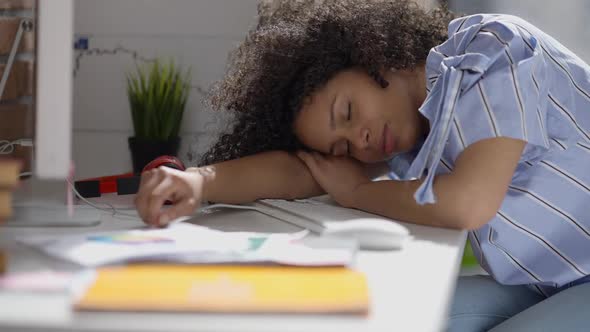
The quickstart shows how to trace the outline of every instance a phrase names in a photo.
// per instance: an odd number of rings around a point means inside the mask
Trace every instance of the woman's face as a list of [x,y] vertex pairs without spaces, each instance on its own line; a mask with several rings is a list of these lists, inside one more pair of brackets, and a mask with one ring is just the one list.
[[366,163],[373,163],[389,159],[395,154],[411,150],[428,131],[428,121],[417,111],[426,96],[424,73],[419,69],[412,71],[403,70],[382,72],[383,76],[389,83],[388,88],[383,88],[363,70],[349,69],[337,74],[307,99],[295,119],[294,126],[295,135],[306,146],[321,153],[338,156],[349,156]]

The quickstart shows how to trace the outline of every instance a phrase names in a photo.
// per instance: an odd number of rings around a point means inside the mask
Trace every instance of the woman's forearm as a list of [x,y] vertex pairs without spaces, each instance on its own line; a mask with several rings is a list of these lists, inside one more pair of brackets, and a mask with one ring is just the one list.
[[304,163],[294,155],[283,151],[271,151],[199,168],[192,168],[187,171],[200,173],[204,178],[203,196],[205,200],[213,202],[238,204],[251,202],[263,198],[272,198],[289,199],[311,197],[325,193],[314,179]]
[[391,180],[372,182],[361,186],[355,191],[351,206],[355,208],[394,219],[418,224],[448,228],[462,229],[469,228],[468,219],[465,215],[466,208],[470,203],[469,198],[462,194],[461,188],[453,182],[451,176],[445,175],[437,177],[434,188],[438,198],[436,204],[418,205],[414,198],[414,194],[423,180],[405,181],[395,181]]

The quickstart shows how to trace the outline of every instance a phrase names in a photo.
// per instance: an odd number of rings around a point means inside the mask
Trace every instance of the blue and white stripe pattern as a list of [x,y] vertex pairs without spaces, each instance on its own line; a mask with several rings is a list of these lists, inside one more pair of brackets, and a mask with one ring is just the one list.
[[428,96],[419,111],[430,121],[431,131],[417,153],[397,156],[389,163],[399,179],[426,177],[424,182],[414,196],[419,204],[435,202],[432,186],[434,175],[452,171],[456,159],[467,146],[483,139],[495,137],[508,137],[527,141],[526,146],[505,199],[495,217],[483,227],[469,234],[470,241],[481,265],[498,281],[504,284],[530,284],[545,295],[550,295],[576,281],[589,279],[590,269],[590,66],[554,39],[522,19],[506,15],[474,15],[453,20],[449,26],[449,40],[431,50],[426,62],[426,73]]

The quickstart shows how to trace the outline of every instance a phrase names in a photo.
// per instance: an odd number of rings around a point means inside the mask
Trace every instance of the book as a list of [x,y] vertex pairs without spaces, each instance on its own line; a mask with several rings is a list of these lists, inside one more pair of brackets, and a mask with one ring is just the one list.
[[12,216],[13,211],[12,202],[12,192],[8,190],[1,190],[0,188],[0,222],[1,222],[8,218]]
[[0,190],[7,189],[11,190],[15,188],[19,181],[19,177],[22,165],[22,163],[20,160],[13,158],[0,158]]
[[225,232],[185,222],[174,222],[165,229],[144,228],[120,231],[69,235],[37,236],[28,236],[17,239],[23,243],[35,247],[52,256],[73,262],[86,267],[94,267],[135,262],[151,262],[185,264],[272,264],[306,266],[344,266],[352,263],[358,247],[357,242],[353,239],[308,237],[308,231],[289,234],[282,233]]
[[242,266],[205,266],[153,265],[149,264],[99,268],[96,273],[95,280],[75,302],[75,309],[80,310],[109,311],[171,311],[253,313],[334,313],[367,314],[369,309],[369,293],[365,275],[357,271],[343,267],[314,267]]
[[6,272],[7,268],[7,263],[8,265],[6,253],[2,250],[0,250],[0,276],[4,274]]

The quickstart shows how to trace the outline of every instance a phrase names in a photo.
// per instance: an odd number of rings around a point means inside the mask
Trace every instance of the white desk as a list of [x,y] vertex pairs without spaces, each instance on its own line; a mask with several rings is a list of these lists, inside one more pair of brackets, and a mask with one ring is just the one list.
[[[13,296],[0,292],[0,331],[233,331],[239,332],[290,331],[336,331],[340,332],[381,331],[440,331],[444,326],[448,306],[453,292],[465,241],[465,232],[412,225],[407,225],[414,238],[401,251],[361,251],[357,257],[356,268],[366,273],[369,282],[371,302],[370,314],[366,317],[359,317],[339,315],[241,315],[219,314],[70,312],[65,295],[49,296]],[[73,267],[69,264],[54,260],[15,242],[15,237],[30,234],[61,234],[132,228],[141,224],[127,217],[113,218],[106,212],[101,225],[91,228],[33,228],[25,229],[0,227],[0,246],[9,252],[9,272],[33,270],[42,266],[65,269]],[[224,211],[196,218],[198,223],[213,228],[228,231],[293,232],[300,228],[252,211]]]

